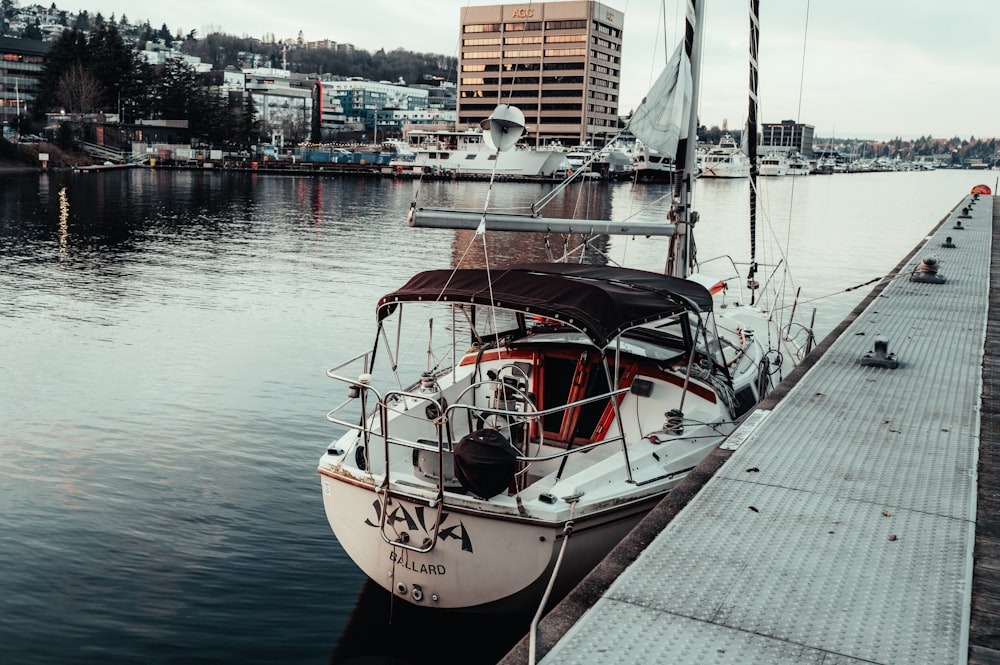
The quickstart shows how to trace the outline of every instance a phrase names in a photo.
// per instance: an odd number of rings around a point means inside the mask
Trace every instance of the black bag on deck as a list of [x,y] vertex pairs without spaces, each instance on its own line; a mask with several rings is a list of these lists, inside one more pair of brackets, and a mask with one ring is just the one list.
[[508,488],[516,470],[516,455],[509,442],[501,433],[494,429],[479,429],[464,436],[454,447],[455,475],[463,487],[475,495],[487,499],[499,494]]

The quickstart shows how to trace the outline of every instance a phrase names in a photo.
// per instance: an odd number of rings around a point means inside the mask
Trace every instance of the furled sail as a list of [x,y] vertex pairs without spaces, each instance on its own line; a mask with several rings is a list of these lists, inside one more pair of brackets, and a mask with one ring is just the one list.
[[676,152],[679,141],[687,138],[693,86],[691,62],[682,43],[675,51],[654,85],[634,113],[629,123],[629,130],[645,145],[663,154],[673,156]]

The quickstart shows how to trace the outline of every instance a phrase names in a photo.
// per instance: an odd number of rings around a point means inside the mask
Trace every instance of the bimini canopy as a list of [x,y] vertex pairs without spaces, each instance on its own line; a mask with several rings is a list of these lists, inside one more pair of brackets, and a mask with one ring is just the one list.
[[545,263],[519,265],[493,269],[489,274],[483,269],[435,270],[419,273],[400,289],[383,297],[376,308],[379,322],[390,314],[398,303],[415,301],[464,303],[495,306],[559,321],[580,329],[599,347],[603,348],[619,333],[637,325],[686,312],[707,312],[712,310],[712,296],[702,285],[684,279],[633,269],[577,264]]

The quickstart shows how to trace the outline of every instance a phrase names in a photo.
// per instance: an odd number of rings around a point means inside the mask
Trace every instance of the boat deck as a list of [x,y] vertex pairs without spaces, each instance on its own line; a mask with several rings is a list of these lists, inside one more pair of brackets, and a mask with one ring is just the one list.
[[[1000,258],[993,260],[994,227],[1000,228],[994,197],[965,197],[939,225],[739,430],[715,453],[543,621],[537,636],[537,656],[541,663],[1000,663],[1000,511],[1000,458],[995,437],[1000,376],[995,349],[1000,313],[990,310],[990,277],[1000,284]],[[911,277],[924,256],[936,256],[944,283],[914,282]],[[862,364],[880,336],[886,338],[895,368]],[[502,662],[526,662],[527,637]],[[956,247],[943,247],[950,236]]]

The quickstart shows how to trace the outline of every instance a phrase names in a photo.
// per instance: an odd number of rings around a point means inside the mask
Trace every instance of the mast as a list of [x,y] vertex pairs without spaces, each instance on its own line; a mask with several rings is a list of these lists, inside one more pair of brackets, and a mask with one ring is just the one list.
[[691,99],[686,136],[678,142],[675,160],[675,170],[677,174],[674,184],[673,201],[670,218],[675,227],[675,234],[671,239],[665,273],[682,278],[689,276],[694,263],[694,244],[692,230],[698,216],[691,211],[691,198],[696,157],[700,79],[700,65],[702,49],[703,20],[707,0],[687,0],[684,50],[690,62],[691,72]]
[[750,0],[749,71],[749,105],[746,130],[747,134],[746,143],[750,166],[749,210],[750,232],[750,264],[747,277],[747,286],[750,291],[751,304],[754,304],[756,292],[754,277],[757,269],[756,254],[756,225],[758,164],[757,166],[758,121],[757,117],[759,108],[758,85],[759,6],[759,0]]

